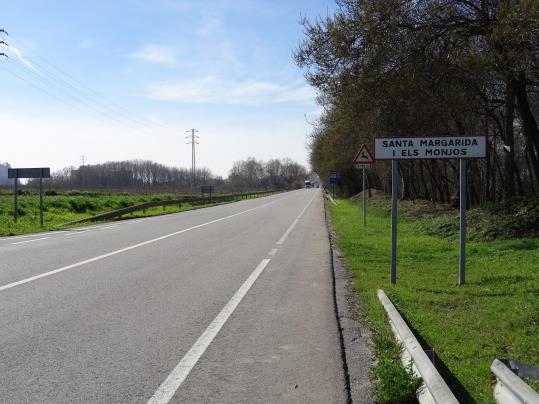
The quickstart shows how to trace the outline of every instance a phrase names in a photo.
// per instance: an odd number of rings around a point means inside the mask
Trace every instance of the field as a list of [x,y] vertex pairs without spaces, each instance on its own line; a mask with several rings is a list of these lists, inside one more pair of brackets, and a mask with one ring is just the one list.
[[[39,225],[39,195],[34,191],[23,190],[22,195],[18,195],[18,206],[19,216],[16,223],[13,217],[13,195],[7,192],[0,193],[0,236],[16,235],[46,230],[58,230],[61,224],[133,205],[151,201],[178,199],[179,195],[167,194],[137,195],[122,193],[64,192],[46,191],[44,198],[44,226],[42,230]],[[172,205],[165,207],[155,207],[142,211],[135,212],[124,216],[124,218],[133,218],[145,216],[150,216],[189,210],[200,206],[193,206],[189,204],[182,204],[181,208],[177,205]]]
[[[467,244],[467,284],[458,287],[458,240],[455,229],[448,229],[448,223],[458,223],[458,213],[450,209],[429,212],[426,206],[409,203],[399,203],[397,286],[392,286],[389,281],[390,247],[390,208],[388,199],[379,197],[368,202],[368,228],[363,228],[361,217],[361,204],[346,200],[338,200],[338,205],[328,204],[338,246],[353,276],[355,288],[361,299],[363,315],[374,333],[374,342],[379,364],[375,372],[380,380],[378,396],[379,401],[391,400],[391,392],[384,391],[390,370],[388,364],[395,359],[395,348],[384,311],[376,296],[377,289],[383,289],[403,315],[422,344],[436,351],[440,371],[461,402],[494,403],[490,365],[494,358],[507,358],[539,366],[539,273],[537,266],[539,259],[539,239],[534,237],[503,239],[492,236],[499,233],[491,229],[486,235],[477,227],[483,222],[472,218],[485,217],[486,213],[471,211],[470,231],[475,240]],[[539,384],[530,383],[537,391]]]

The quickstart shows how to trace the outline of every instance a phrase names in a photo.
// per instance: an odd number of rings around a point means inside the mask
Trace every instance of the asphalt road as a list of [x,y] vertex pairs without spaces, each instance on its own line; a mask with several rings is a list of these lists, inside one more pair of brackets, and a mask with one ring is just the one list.
[[347,400],[337,325],[334,310],[329,247],[321,191],[303,190],[183,213],[62,232],[46,233],[0,239],[0,402],[208,403],[339,403]]

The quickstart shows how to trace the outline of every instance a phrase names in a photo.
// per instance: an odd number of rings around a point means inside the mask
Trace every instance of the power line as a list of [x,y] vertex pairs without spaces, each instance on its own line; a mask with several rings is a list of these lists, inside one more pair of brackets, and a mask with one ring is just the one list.
[[22,76],[8,69],[4,66],[0,65],[0,68],[22,81],[26,83],[32,87],[57,100],[71,107],[77,108],[83,112],[88,112],[83,110],[77,105],[72,103],[71,103],[64,99],[59,97],[53,93],[52,93],[45,89],[29,81]]
[[191,138],[191,141],[187,142],[187,144],[191,144],[192,146],[192,170],[193,188],[196,188],[196,166],[195,149],[195,145],[199,143],[195,140],[199,138],[200,137],[194,134],[199,132],[198,131],[198,130],[193,128],[193,129],[188,130],[185,132],[191,132],[191,136],[186,136],[186,138]]
[[[45,88],[39,85],[38,85],[24,77],[9,69],[4,65],[0,62],[0,68],[35,89],[50,97],[55,99],[61,103],[65,105],[78,110],[84,114],[89,114],[93,116],[97,119],[106,122],[111,123],[111,118],[104,119],[106,118],[100,115],[94,111],[83,108],[79,103],[74,102],[65,96],[61,97]],[[146,130],[138,128],[133,127],[129,127],[130,130],[137,131],[142,131],[146,132]],[[126,127],[124,123],[116,120],[116,124],[119,123],[122,127]],[[148,134],[152,134],[151,132],[147,132]]]
[[[113,112],[124,117],[129,120],[138,123],[139,125],[148,126],[147,123],[135,118],[129,116],[127,111],[121,106],[100,94],[87,85],[71,75],[34,50],[25,45],[22,41],[10,36],[12,40],[28,52],[33,54],[53,69],[60,73],[60,75],[52,70],[44,66],[27,55],[24,57],[44,71],[59,81],[70,87],[76,91],[81,92],[86,91],[85,97]],[[115,109],[102,100],[107,100],[109,104],[116,106],[116,109]],[[61,76],[64,75],[67,79]]]
[[[94,106],[89,102],[77,96],[72,94],[54,83],[51,84],[62,94],[62,96],[71,100],[74,102],[82,105],[86,108],[92,111],[97,115],[102,117],[113,121],[121,125],[131,126],[133,128],[137,128],[132,124],[128,123],[116,118],[115,116],[105,112],[99,109]],[[42,80],[47,81],[47,78],[42,76],[20,62],[12,58],[10,58],[7,60],[20,70],[27,73],[33,77],[40,81]]]
[[87,108],[92,110],[97,114],[114,121],[120,124],[135,127],[139,125],[137,122],[133,123],[120,119],[116,117],[117,113],[111,109],[112,114],[105,111],[98,105],[96,106],[94,101],[85,96],[74,92],[62,85],[62,83],[52,78],[45,75],[39,70],[31,68],[26,65],[15,58],[8,58],[9,62],[13,64],[18,69],[31,76],[42,84],[46,84],[53,89],[61,93],[65,97],[70,99],[77,103],[84,105]]
[[[18,53],[14,53],[16,57],[8,59],[17,69],[34,78],[42,85],[46,83],[49,86],[62,93],[63,97],[68,98],[79,104],[83,104],[85,107],[94,111],[94,113],[120,124],[130,126],[134,129],[138,129],[139,125],[149,130],[151,126],[147,123],[131,117],[117,108],[112,107],[106,103],[100,100],[105,98],[93,90],[89,87],[50,62],[50,61],[25,45],[19,40],[10,36],[10,40],[12,40],[25,49],[25,51],[31,52],[61,74],[58,73],[36,61],[27,55],[25,55],[21,63]],[[12,72],[7,70],[12,74],[36,88],[39,87]],[[0,44],[5,46],[9,50],[9,46],[5,41],[1,41]],[[51,96],[53,95],[41,87],[40,90]],[[0,30],[0,33],[8,34],[4,30]],[[86,88],[87,90],[80,89],[81,86]],[[23,61],[27,61],[30,67]],[[7,53],[2,55],[8,57]],[[61,76],[65,75],[68,79]],[[52,96],[56,99],[59,97]]]

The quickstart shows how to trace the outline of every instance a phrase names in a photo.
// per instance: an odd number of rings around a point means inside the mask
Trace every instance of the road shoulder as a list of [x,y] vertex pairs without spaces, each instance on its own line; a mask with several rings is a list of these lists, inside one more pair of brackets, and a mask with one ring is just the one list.
[[374,358],[371,334],[365,321],[361,316],[361,302],[354,290],[352,276],[342,261],[342,256],[337,248],[335,240],[336,235],[332,228],[331,217],[324,203],[325,215],[330,244],[331,261],[334,279],[334,290],[335,308],[340,330],[344,364],[346,373],[350,399],[352,403],[372,403],[371,393],[373,389],[370,375],[374,364]]

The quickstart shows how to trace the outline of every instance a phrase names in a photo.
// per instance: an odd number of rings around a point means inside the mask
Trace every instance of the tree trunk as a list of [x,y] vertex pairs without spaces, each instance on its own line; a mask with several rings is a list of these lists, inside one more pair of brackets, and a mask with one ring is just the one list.
[[[535,194],[535,189],[539,190],[539,175],[539,162],[537,161],[537,157],[533,149],[533,145],[528,138],[526,145],[526,151],[527,161],[530,179],[530,183],[534,196]],[[535,181],[533,180],[535,175]]]
[[504,153],[504,162],[505,180],[504,197],[507,199],[513,197],[515,193],[514,184],[515,173],[514,170],[515,165],[514,160],[514,100],[513,81],[509,78],[506,82],[505,113]]
[[515,92],[519,114],[521,118],[523,127],[523,133],[527,141],[529,141],[535,150],[530,151],[535,154],[535,159],[531,159],[534,166],[534,170],[536,174],[536,185],[539,186],[539,178],[537,174],[539,171],[539,161],[538,157],[539,149],[539,127],[531,109],[526,90],[526,79],[524,73],[520,73],[518,80],[514,80],[514,84]]

